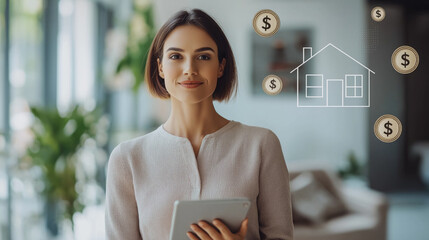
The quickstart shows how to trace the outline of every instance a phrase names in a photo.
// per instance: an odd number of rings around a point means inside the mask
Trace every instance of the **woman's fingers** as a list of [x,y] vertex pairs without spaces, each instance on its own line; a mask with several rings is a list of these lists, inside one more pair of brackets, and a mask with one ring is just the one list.
[[217,219],[214,220],[213,223],[216,228],[204,221],[200,221],[197,226],[197,224],[191,224],[191,228],[194,232],[193,233],[189,232],[187,234],[190,240],[212,240],[210,239],[216,240],[234,240],[243,239],[246,235],[248,227],[248,217],[246,219],[242,221],[240,229],[237,233],[233,234],[230,230],[221,220]]
[[195,234],[191,232],[187,232],[187,235],[190,240],[201,240],[196,236],[195,235]]
[[[198,239],[205,240],[207,239],[208,240],[215,239],[213,240],[222,239],[222,237],[218,230],[217,230],[212,226],[208,223],[204,221],[201,221],[197,224],[191,224],[191,228],[194,232],[194,236],[195,235],[199,238],[195,238]],[[188,234],[188,238],[190,235],[191,234]],[[190,238],[193,240],[195,240],[194,239]]]
[[207,232],[203,229],[202,230],[202,226],[195,224],[191,224],[191,228],[193,231],[195,235],[197,235],[198,238],[196,239],[211,239]]
[[242,221],[240,229],[238,233],[233,234],[227,226],[221,221],[217,219],[214,220],[213,223],[218,229],[222,235],[225,239],[237,239],[237,237],[239,237],[238,239],[244,239],[245,236],[247,232],[248,224],[248,218],[246,218],[246,219]]
[[242,223],[239,231],[238,234],[239,235],[244,238],[246,235],[248,227],[248,218],[246,218]]
[[222,235],[223,236],[231,236],[232,234],[230,230],[223,222],[218,219],[215,219],[213,222],[213,223],[218,229]]

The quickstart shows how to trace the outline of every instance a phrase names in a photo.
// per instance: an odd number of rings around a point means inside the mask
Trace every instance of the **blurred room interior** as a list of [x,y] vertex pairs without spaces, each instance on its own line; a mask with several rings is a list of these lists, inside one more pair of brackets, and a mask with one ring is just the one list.
[[[104,239],[104,202],[106,167],[111,150],[120,142],[148,133],[163,123],[169,115],[169,102],[152,98],[145,87],[143,61],[155,33],[170,16],[181,9],[200,8],[215,18],[222,27],[230,42],[237,62],[239,87],[237,96],[228,103],[215,103],[216,109],[227,118],[247,124],[271,129],[279,137],[292,179],[317,181],[332,199],[339,202],[333,215],[313,222],[315,216],[296,217],[296,239],[326,239],[425,240],[429,234],[429,150],[429,80],[429,2],[422,0],[267,0],[210,1],[186,0],[0,0],[0,240]],[[280,49],[290,55],[285,61],[294,64],[302,59],[301,55],[293,56],[292,51],[300,53],[301,46],[312,47],[314,54],[330,42],[376,73],[371,78],[371,107],[341,108],[297,108],[296,76],[286,74],[284,90],[276,96],[267,95],[262,90],[258,67],[269,66],[272,71],[281,71],[274,53]],[[282,20],[278,35],[263,40],[252,28],[252,18],[260,9],[273,9]],[[391,57],[394,49],[407,44],[418,51],[420,59],[419,67],[412,74],[400,74],[392,68]],[[381,142],[374,134],[374,123],[382,114],[392,114],[402,121],[402,135],[392,143]],[[329,59],[311,67],[338,71],[345,66]],[[383,6],[387,15],[382,22],[372,21],[370,13],[374,6]],[[297,200],[320,206],[319,197],[295,194]],[[303,172],[313,173],[313,177],[304,179]],[[299,183],[291,181],[292,189],[299,188]]]

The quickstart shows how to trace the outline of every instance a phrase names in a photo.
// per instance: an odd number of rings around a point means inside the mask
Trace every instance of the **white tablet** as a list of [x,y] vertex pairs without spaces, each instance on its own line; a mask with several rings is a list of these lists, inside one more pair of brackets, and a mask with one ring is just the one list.
[[235,198],[231,199],[201,200],[175,200],[170,233],[170,240],[189,240],[189,239],[186,233],[189,231],[193,232],[190,226],[193,222],[197,224],[199,220],[204,220],[210,223],[216,218],[221,220],[229,227],[232,232],[236,232],[240,230],[241,223],[246,217],[251,203],[249,199],[245,198]]

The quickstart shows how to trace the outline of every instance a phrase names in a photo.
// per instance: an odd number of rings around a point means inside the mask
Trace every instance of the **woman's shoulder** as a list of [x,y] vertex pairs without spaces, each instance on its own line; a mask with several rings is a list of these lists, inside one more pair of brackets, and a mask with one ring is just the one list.
[[236,138],[231,141],[253,147],[259,146],[264,151],[269,151],[281,149],[281,144],[279,139],[275,133],[271,130],[267,128],[257,126],[253,126],[240,123],[236,129],[236,135],[235,133]]
[[114,150],[117,149],[121,149],[122,152],[131,152],[140,149],[145,146],[149,144],[152,144],[160,141],[158,139],[160,136],[159,132],[159,128],[156,129],[143,135],[126,140],[123,141],[118,144],[117,145]]
[[142,161],[146,156],[151,154],[158,149],[158,145],[163,143],[162,136],[159,132],[159,127],[158,129],[138,137],[123,141],[116,145],[113,149],[110,155],[109,160],[109,166],[124,168],[130,168],[138,161]]
[[252,140],[258,139],[262,140],[268,138],[277,138],[277,137],[273,131],[267,128],[256,126],[249,125],[239,122],[237,122],[237,126],[238,127],[234,128],[237,135],[244,136],[244,137],[254,139]]

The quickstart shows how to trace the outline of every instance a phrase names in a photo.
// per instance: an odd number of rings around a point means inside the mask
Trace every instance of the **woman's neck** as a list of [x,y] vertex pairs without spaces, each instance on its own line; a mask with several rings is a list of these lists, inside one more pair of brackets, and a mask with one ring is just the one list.
[[170,115],[164,126],[165,130],[176,136],[185,137],[193,141],[197,141],[202,139],[206,135],[216,131],[227,124],[229,121],[218,114],[214,107],[212,99],[208,99],[198,103],[193,104],[185,103],[172,99],[171,104],[172,103]]

